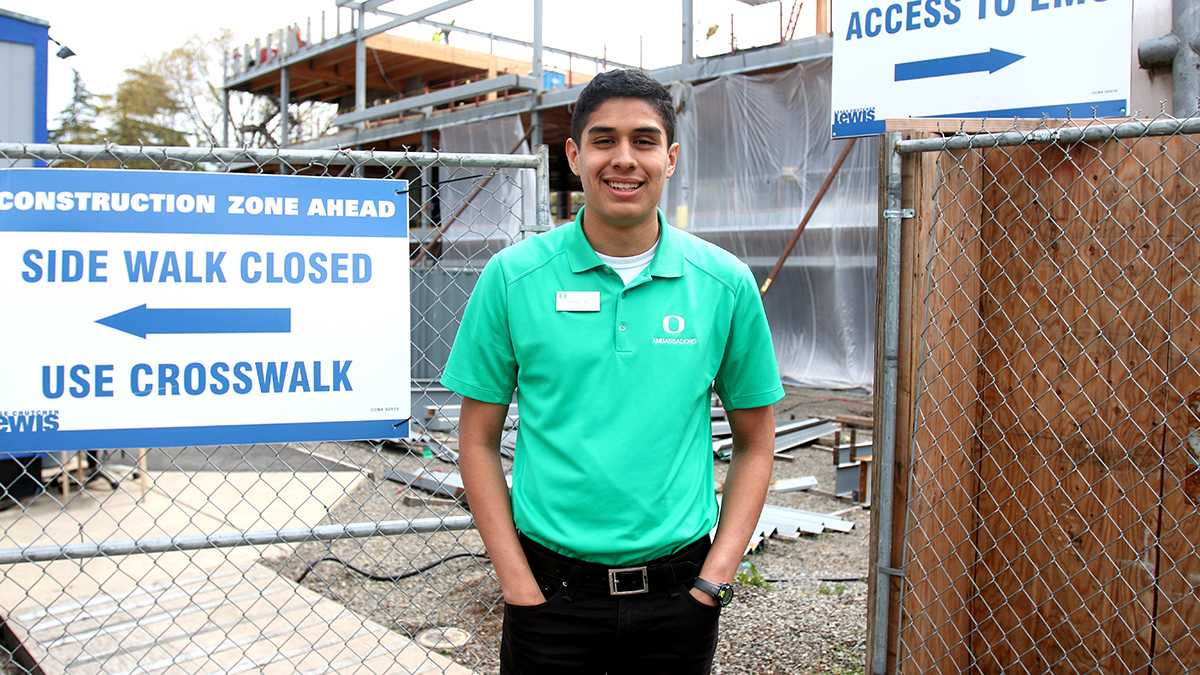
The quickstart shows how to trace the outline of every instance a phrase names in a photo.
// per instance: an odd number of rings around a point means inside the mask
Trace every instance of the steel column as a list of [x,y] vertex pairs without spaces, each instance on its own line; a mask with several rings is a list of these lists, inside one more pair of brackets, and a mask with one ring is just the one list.
[[280,93],[279,97],[280,119],[280,132],[279,147],[287,147],[290,137],[290,118],[289,114],[290,102],[290,77],[288,67],[280,68]]
[[1200,0],[1172,0],[1172,33],[1162,36],[1145,40],[1137,46],[1139,64],[1143,69],[1152,70],[1171,68],[1173,89],[1172,114],[1179,119],[1196,115],[1200,106],[1200,29]]
[[1173,115],[1178,118],[1196,116],[1200,97],[1200,55],[1197,51],[1200,47],[1200,0],[1173,0],[1173,32],[1180,42],[1180,46],[1175,55],[1172,66],[1173,88]]
[[553,227],[549,201],[549,182],[550,172],[548,147],[540,144],[536,149],[538,161],[536,172],[536,232],[544,232],[549,230]]
[[[361,114],[366,108],[366,51],[363,23],[366,15],[362,10],[357,10],[358,19],[355,34],[355,112]],[[353,175],[360,178],[363,174],[361,166],[354,166]],[[359,122],[356,126],[360,132],[366,128],[365,122]]]
[[229,147],[230,128],[231,124],[230,105],[230,94],[228,89],[222,89],[222,146]]
[[[430,211],[432,207],[431,200],[433,193],[432,181],[433,177],[433,170],[427,167],[421,169],[420,176],[421,184],[420,197],[421,201],[420,206],[421,212],[420,227],[432,227],[432,223]],[[426,152],[432,152],[432,138],[433,134],[431,130],[426,130],[421,133],[421,151]]]
[[[532,76],[535,81],[535,99],[540,103],[541,92],[544,88],[543,45],[543,0],[534,0],[534,18],[533,72]],[[543,144],[543,115],[536,103],[531,112],[531,150],[535,150]]]
[[693,0],[682,0],[682,52],[681,63],[685,65],[694,62],[694,23]]
[[882,319],[884,326],[882,401],[879,434],[878,480],[872,508],[878,509],[873,618],[872,673],[880,675],[886,672],[892,565],[892,536],[896,438],[899,316],[900,256],[902,210],[902,157],[897,148],[901,135],[894,133],[886,135],[884,150],[887,161],[885,220],[886,234],[886,261]]

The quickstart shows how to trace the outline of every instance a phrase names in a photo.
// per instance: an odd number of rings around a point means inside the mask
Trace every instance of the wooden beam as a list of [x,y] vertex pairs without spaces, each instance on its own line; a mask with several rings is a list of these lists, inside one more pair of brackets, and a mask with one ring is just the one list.
[[815,34],[820,35],[831,35],[831,0],[817,0],[815,18]]

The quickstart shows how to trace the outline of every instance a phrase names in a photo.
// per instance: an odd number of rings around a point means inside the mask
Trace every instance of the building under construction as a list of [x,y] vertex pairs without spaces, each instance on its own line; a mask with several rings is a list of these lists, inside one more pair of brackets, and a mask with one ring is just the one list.
[[[569,170],[563,149],[570,130],[570,108],[589,79],[597,72],[631,65],[542,44],[542,0],[533,0],[532,42],[492,34],[482,28],[441,22],[437,15],[471,0],[447,0],[406,15],[391,11],[387,0],[337,0],[332,16],[293,24],[226,55],[225,95],[240,91],[276,99],[281,110],[306,101],[337,105],[331,133],[290,144],[298,147],[496,153],[528,152],[544,143],[550,153],[550,207],[555,223],[571,219],[581,202],[579,181]],[[747,261],[762,282],[834,167],[838,151],[829,135],[832,42],[828,36],[828,0],[803,13],[801,0],[769,0],[779,6],[780,42],[700,59],[694,55],[693,0],[681,0],[683,31],[679,64],[647,72],[670,88],[676,103],[681,159],[661,203],[671,223],[717,243]],[[877,148],[874,139],[861,139],[851,151],[764,299],[784,379],[798,385],[870,388],[874,355],[875,261],[877,214]],[[411,236],[415,243],[434,239],[447,227],[456,231],[453,251],[429,247],[443,267],[479,268],[487,257],[477,253],[502,247],[523,222],[533,222],[534,177],[516,172],[495,190],[511,189],[520,205],[506,208],[503,198],[489,200],[496,208],[462,208],[472,197],[444,170],[420,177],[421,195],[414,187]],[[436,39],[419,40],[388,32],[414,23],[430,29]],[[436,370],[414,363],[413,377],[436,377]],[[497,55],[497,47],[528,53],[525,59]],[[458,45],[468,36],[486,48],[470,50]],[[294,138],[283,114],[279,138]],[[414,343],[449,343],[413,334]],[[768,4],[768,0],[740,0],[751,5]],[[414,296],[414,312],[424,303]]]

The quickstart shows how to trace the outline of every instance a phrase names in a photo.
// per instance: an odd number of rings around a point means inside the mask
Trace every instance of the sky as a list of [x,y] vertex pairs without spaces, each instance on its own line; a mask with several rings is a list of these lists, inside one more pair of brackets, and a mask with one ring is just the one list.
[[[54,127],[56,117],[70,99],[72,69],[78,70],[88,88],[95,94],[113,93],[124,71],[170,50],[195,35],[207,38],[229,28],[239,43],[250,42],[294,22],[304,28],[311,18],[314,33],[318,33],[323,11],[329,35],[333,35],[335,0],[205,0],[201,2],[150,0],[0,0],[1,8],[49,21],[51,37],[72,49],[77,55],[65,60],[52,56],[57,47],[51,46],[48,93],[49,126]],[[544,0],[544,44],[598,56],[606,53],[609,59],[648,68],[664,67],[680,62],[682,26],[680,0],[606,0],[597,3],[580,0]],[[780,1],[753,6],[734,0],[694,0],[697,56],[729,52],[731,15],[738,48],[776,42],[780,31]],[[430,18],[532,41],[533,0],[476,0]],[[437,0],[395,0],[385,7],[402,14],[433,5]],[[452,44],[487,51],[487,40],[451,35]],[[395,30],[398,34],[431,39],[433,28],[416,25]],[[804,7],[796,37],[812,33],[811,9]],[[500,47],[496,54],[529,60],[529,52]],[[566,64],[547,54],[547,67],[565,70]],[[782,0],[785,16],[795,0]],[[343,9],[343,26],[349,22],[348,13]],[[706,38],[709,27],[715,27],[713,36]],[[589,72],[575,63],[575,71]]]

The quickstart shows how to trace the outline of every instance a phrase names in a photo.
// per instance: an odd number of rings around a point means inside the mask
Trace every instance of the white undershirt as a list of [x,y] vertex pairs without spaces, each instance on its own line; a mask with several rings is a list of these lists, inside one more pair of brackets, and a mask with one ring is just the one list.
[[643,253],[632,256],[622,257],[615,257],[597,253],[599,259],[615,271],[626,285],[640,274],[650,263],[654,257],[658,244],[657,240],[652,247]]

